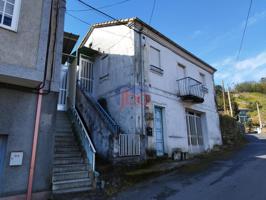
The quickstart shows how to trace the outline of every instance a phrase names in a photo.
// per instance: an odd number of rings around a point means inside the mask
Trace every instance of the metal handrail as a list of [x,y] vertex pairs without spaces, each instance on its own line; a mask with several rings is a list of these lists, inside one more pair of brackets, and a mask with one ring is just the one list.
[[[95,155],[96,151],[92,142],[84,125],[80,117],[78,112],[77,112],[76,108],[72,107],[74,108],[71,109],[76,121],[81,129],[81,134],[79,131],[78,133],[81,139],[81,142],[86,144],[83,144],[84,150],[86,151],[86,155],[88,159],[91,163],[92,167],[92,171],[95,171]],[[89,149],[87,148],[85,147],[89,147]],[[90,154],[91,152],[92,154]],[[89,156],[91,155],[91,157]]]
[[120,131],[120,127],[116,122],[105,110],[95,99],[91,94],[83,90],[81,86],[78,84],[79,87],[81,91],[82,91],[89,103],[97,110],[101,117],[106,123],[111,130],[111,131],[115,133],[119,133]]

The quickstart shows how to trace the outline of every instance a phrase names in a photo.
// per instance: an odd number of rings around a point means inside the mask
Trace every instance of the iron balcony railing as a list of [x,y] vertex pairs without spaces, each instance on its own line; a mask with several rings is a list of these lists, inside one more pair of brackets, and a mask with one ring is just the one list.
[[93,172],[95,171],[95,157],[96,151],[92,142],[84,125],[80,117],[78,112],[77,112],[76,108],[72,107],[74,108],[71,109],[75,126],[76,126],[77,132],[76,132],[81,142],[86,154],[86,156],[91,167]]
[[207,88],[200,82],[190,77],[187,77],[177,80],[178,90],[178,94],[176,94],[180,97],[186,98],[187,99],[191,98],[192,101],[193,99],[194,98],[201,100],[204,100],[204,96],[206,92],[207,94]]

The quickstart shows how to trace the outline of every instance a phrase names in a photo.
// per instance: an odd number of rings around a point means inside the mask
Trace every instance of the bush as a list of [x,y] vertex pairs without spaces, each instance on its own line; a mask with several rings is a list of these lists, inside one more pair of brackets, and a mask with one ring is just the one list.
[[243,138],[243,134],[245,133],[245,129],[244,125],[238,122],[233,118],[227,115],[220,115],[220,120],[221,132],[223,140],[223,144],[227,145],[230,144],[230,145],[237,144],[241,142]]

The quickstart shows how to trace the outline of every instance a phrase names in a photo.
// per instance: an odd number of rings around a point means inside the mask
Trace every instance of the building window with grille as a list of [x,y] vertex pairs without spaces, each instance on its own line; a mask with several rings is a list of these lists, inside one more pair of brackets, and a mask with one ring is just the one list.
[[187,128],[188,140],[188,144],[192,146],[203,146],[204,143],[203,140],[202,128],[201,115],[197,113],[193,112],[186,112],[186,118]]
[[0,0],[0,27],[15,31],[17,31],[17,29],[19,17],[20,8],[21,0]]

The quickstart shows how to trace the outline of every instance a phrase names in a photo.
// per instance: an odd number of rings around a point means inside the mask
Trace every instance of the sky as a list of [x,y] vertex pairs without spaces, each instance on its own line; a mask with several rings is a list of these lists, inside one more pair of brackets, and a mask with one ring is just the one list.
[[[138,17],[155,28],[160,32],[211,65],[217,69],[215,76],[215,83],[220,84],[223,79],[227,86],[233,87],[233,85],[244,81],[258,81],[262,77],[266,77],[266,0],[253,0],[242,49],[238,61],[237,56],[240,46],[241,39],[244,29],[250,3],[250,0],[156,0],[152,19],[151,16],[154,0],[82,0],[93,6],[118,19],[125,18]],[[65,21],[65,31],[80,35],[80,41],[85,35],[91,24],[107,21],[110,19],[86,7],[76,0],[67,0],[66,16]]]

